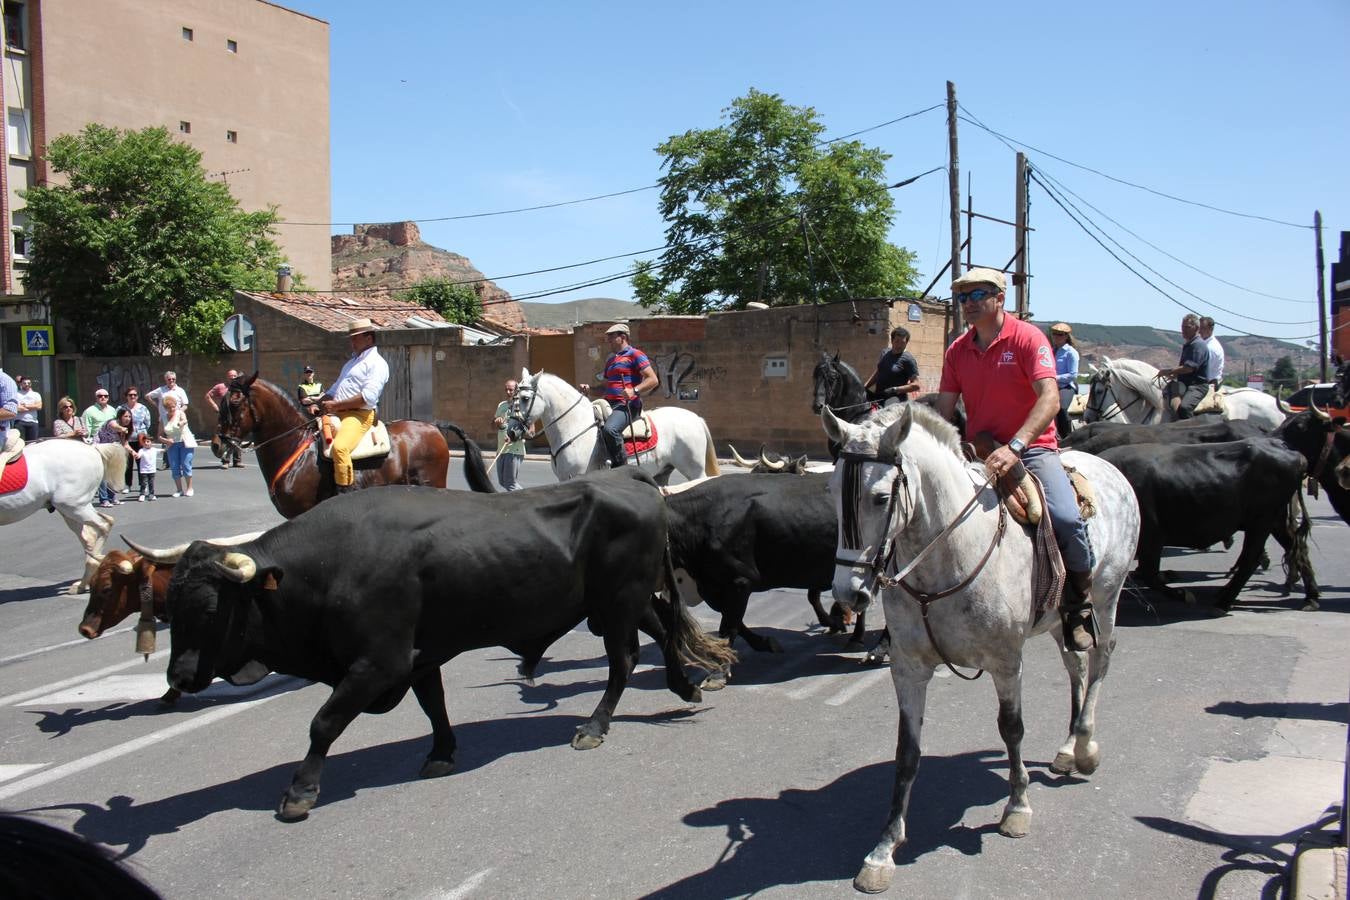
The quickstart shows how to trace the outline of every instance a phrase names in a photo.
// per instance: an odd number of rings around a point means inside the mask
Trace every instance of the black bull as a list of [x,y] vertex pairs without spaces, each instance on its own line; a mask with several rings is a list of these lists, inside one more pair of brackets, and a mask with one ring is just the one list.
[[[217,676],[244,683],[271,670],[329,684],[334,691],[311,721],[309,749],[279,807],[281,819],[303,818],[317,801],[322,765],[333,742],[361,712],[382,713],[393,709],[411,688],[432,726],[432,747],[421,773],[426,778],[450,773],[456,744],[447,715],[440,666],[466,650],[501,645],[527,658],[538,658],[549,645],[584,620],[603,640],[609,663],[608,687],[590,718],[578,728],[572,745],[582,750],[599,745],[638,656],[638,628],[656,640],[665,658],[667,687],[688,702],[702,699],[683,672],[683,661],[716,670],[735,659],[724,643],[706,638],[681,604],[670,567],[664,501],[651,477],[628,468],[518,493],[489,496],[398,485],[335,498],[247,543],[229,548],[194,542],[176,565],[168,596],[171,642],[168,676],[171,687],[200,692]],[[664,587],[672,592],[670,602],[653,595]]]
[[1307,556],[1306,542],[1308,525],[1305,511],[1302,527],[1291,526],[1291,502],[1298,498],[1306,466],[1302,456],[1273,437],[1257,437],[1235,442],[1195,445],[1129,444],[1105,450],[1098,454],[1125,474],[1139,500],[1141,528],[1136,556],[1139,562],[1136,577],[1146,585],[1181,598],[1164,584],[1159,567],[1163,546],[1205,548],[1240,530],[1244,532],[1243,546],[1232,578],[1221,590],[1215,606],[1228,611],[1258,565],[1267,537],[1274,535],[1287,553],[1293,570],[1301,571],[1309,606],[1316,609],[1317,588]]
[[1140,425],[1099,422],[1083,426],[1060,440],[1061,449],[1072,449],[1097,455],[1112,447],[1143,443],[1184,444],[1205,444],[1237,441],[1266,434],[1257,424],[1244,420],[1222,420],[1210,417],[1156,425]]

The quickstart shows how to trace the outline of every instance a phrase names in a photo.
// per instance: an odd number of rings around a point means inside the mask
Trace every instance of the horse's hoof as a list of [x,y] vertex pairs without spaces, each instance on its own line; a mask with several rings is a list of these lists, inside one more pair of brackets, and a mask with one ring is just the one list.
[[448,775],[452,772],[454,767],[453,760],[437,760],[427,759],[419,773],[419,777],[424,778],[433,778],[442,777]]
[[1182,598],[1185,605],[1193,607],[1197,605],[1197,599],[1194,593],[1188,589],[1182,590]]
[[1094,741],[1090,741],[1086,752],[1081,754],[1075,753],[1074,763],[1079,773],[1086,776],[1094,773],[1100,765],[1100,750],[1098,744]]
[[167,707],[174,706],[181,695],[181,691],[175,688],[169,688],[159,699],[159,705]]
[[283,798],[276,814],[280,820],[288,822],[301,821],[307,818],[310,811],[316,803],[317,797],[301,798],[295,798],[288,792]]
[[1060,775],[1067,775],[1072,774],[1075,768],[1075,760],[1073,754],[1063,751],[1059,751],[1050,766],[1051,772]]
[[1004,836],[1012,838],[1021,838],[1026,836],[1030,833],[1031,811],[1009,811],[1004,814],[998,830]]
[[709,674],[699,686],[703,691],[718,691],[724,689],[727,683],[726,675],[719,674]]
[[868,666],[881,665],[887,665],[889,661],[889,655],[885,653],[869,653],[862,659],[862,665]]
[[603,743],[604,737],[601,735],[595,735],[579,732],[571,740],[571,746],[577,750],[587,750],[597,748]]
[[686,698],[685,698],[687,702],[696,704],[703,702],[703,698],[702,693],[698,687],[691,687],[691,690]]
[[64,593],[70,596],[75,596],[83,592],[82,582],[77,581],[68,586]]
[[868,863],[863,866],[855,877],[853,884],[858,891],[866,893],[880,893],[886,891],[891,885],[896,868],[894,864],[886,865],[876,865]]

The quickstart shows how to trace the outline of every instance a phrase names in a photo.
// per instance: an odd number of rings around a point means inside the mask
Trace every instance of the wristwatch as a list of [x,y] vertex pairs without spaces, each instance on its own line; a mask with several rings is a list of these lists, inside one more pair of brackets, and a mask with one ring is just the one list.
[[1014,437],[1007,445],[1010,450],[1020,457],[1026,449],[1026,445],[1021,439]]

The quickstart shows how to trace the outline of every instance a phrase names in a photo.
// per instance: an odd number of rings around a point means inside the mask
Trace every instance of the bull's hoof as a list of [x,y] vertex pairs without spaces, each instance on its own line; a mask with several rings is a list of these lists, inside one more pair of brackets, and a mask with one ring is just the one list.
[[448,775],[453,771],[454,765],[453,760],[439,760],[427,759],[419,773],[419,777],[424,778],[433,778],[442,777]]
[[703,691],[718,691],[724,689],[727,684],[727,676],[723,673],[712,673],[707,676],[699,686]]
[[1189,588],[1181,591],[1182,600],[1185,605],[1193,607],[1197,605],[1197,599],[1194,593]]
[[1026,836],[1030,833],[1031,815],[1031,810],[1015,811],[1006,811],[999,826],[999,831],[1003,836],[1013,838],[1021,838]]
[[295,798],[289,792],[283,796],[276,816],[281,820],[288,822],[301,821],[307,818],[315,804],[318,796]]
[[868,863],[863,866],[855,877],[853,884],[856,890],[866,893],[880,893],[886,891],[891,885],[896,868],[894,864],[884,865],[876,865]]
[[1209,611],[1212,616],[1217,618],[1227,616],[1232,610],[1232,602],[1219,601]]
[[860,652],[866,650],[866,645],[862,640],[856,639],[850,639],[843,648],[844,652]]
[[875,651],[867,654],[862,660],[862,664],[867,666],[882,665],[888,664],[889,660],[889,654],[885,652],[876,652]]
[[703,702],[703,698],[701,690],[695,686],[691,686],[691,690],[685,700],[690,703],[699,703]]
[[1068,752],[1060,751],[1056,755],[1050,766],[1051,772],[1060,775],[1067,775],[1072,774],[1075,768],[1075,760],[1073,755]]
[[767,640],[767,648],[770,653],[780,654],[785,652],[783,647],[779,641],[776,638],[770,637]]
[[181,691],[172,687],[167,689],[165,693],[159,698],[159,705],[167,707],[174,706],[181,695]]
[[579,730],[574,736],[571,742],[572,749],[581,750],[587,750],[597,748],[602,744],[604,739],[603,735],[596,735],[585,733]]
[[1101,757],[1099,745],[1094,741],[1089,741],[1086,751],[1080,754],[1075,752],[1074,764],[1079,773],[1086,776],[1091,775],[1097,770],[1100,764]]
[[1316,611],[1320,609],[1320,605],[1316,599],[1309,598],[1301,608],[1301,611]]

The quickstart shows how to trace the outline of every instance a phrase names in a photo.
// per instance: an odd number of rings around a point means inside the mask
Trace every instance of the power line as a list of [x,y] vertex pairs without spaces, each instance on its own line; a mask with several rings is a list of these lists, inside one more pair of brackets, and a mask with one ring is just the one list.
[[1178,202],[1238,217],[1259,220],[1294,228],[1311,229],[1312,226],[1278,219],[1257,214],[1246,213],[1184,198],[1114,176],[1089,166],[1081,164],[1041,149],[996,131],[980,121],[963,104],[957,104],[966,115],[959,118],[989,133],[1014,150],[1013,144],[1118,183]]
[[820,140],[818,144],[829,144],[838,142],[906,120],[945,106],[945,101],[928,107],[873,126],[833,138]]

